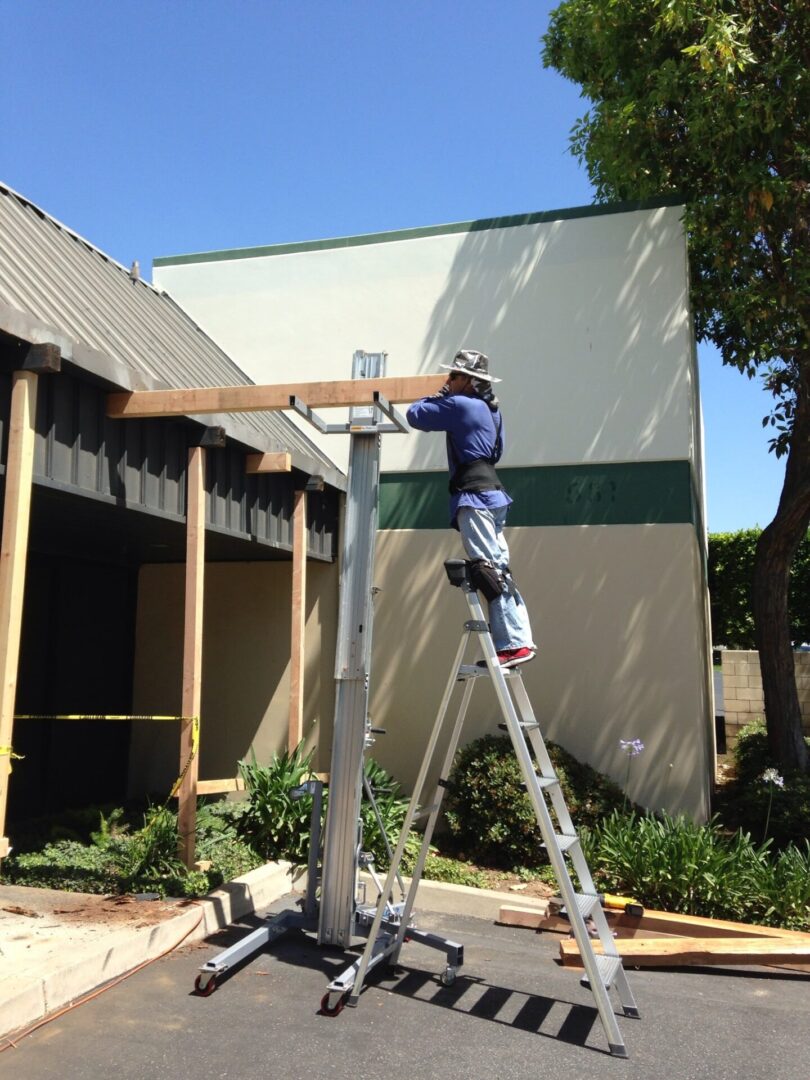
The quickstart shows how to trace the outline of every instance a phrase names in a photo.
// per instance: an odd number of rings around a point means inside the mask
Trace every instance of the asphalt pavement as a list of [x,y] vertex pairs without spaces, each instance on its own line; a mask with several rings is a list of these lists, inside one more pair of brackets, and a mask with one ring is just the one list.
[[763,969],[630,970],[628,974],[642,1017],[618,1019],[630,1054],[627,1060],[611,1057],[590,992],[579,985],[579,973],[557,966],[558,936],[499,926],[482,918],[421,912],[418,925],[464,943],[465,963],[452,987],[440,985],[444,956],[417,944],[405,945],[399,967],[375,971],[356,1008],[345,1008],[336,1018],[318,1014],[327,983],[354,956],[317,946],[312,937],[295,930],[225,978],[211,996],[199,997],[192,988],[200,965],[257,924],[261,913],[155,962],[85,1004],[62,1015],[0,1054],[1,1080],[185,1080],[196,1075],[212,1080],[248,1080],[256,1077],[372,1079],[390,1075],[425,1080],[453,1077],[522,1080],[539,1073],[557,1080],[664,1080],[773,1080],[807,1080],[810,1039],[810,976]]

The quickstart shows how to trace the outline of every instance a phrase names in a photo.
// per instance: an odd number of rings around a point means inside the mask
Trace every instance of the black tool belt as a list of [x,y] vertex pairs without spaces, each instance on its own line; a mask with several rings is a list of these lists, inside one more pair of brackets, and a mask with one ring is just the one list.
[[494,465],[487,459],[478,459],[460,464],[449,481],[449,490],[452,495],[461,492],[480,492],[490,490],[502,490],[502,486],[497,475]]

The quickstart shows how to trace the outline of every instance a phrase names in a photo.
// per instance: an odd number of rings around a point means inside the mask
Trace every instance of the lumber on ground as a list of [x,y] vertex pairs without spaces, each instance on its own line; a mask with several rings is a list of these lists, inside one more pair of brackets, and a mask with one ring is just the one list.
[[[634,916],[618,911],[606,911],[611,928],[621,931],[642,931],[663,936],[710,937],[777,938],[810,939],[810,933],[682,914],[648,910],[641,916]],[[570,922],[558,914],[543,915],[534,908],[507,905],[501,908],[499,923],[555,932],[565,932],[570,930]]]
[[180,388],[154,391],[117,392],[107,396],[107,416],[117,419],[191,415],[225,412],[278,411],[290,408],[290,397],[297,397],[311,409],[373,404],[374,391],[379,392],[392,404],[411,402],[437,392],[447,378],[442,374],[264,385],[244,385],[220,387]]
[[[769,938],[673,938],[616,939],[615,944],[626,966],[667,966],[768,965],[788,963],[793,960],[810,961],[810,937],[799,940],[793,937]],[[572,940],[560,941],[560,958],[564,966],[582,966],[581,957],[577,943]],[[592,943],[596,954],[603,953],[601,943],[595,939]]]

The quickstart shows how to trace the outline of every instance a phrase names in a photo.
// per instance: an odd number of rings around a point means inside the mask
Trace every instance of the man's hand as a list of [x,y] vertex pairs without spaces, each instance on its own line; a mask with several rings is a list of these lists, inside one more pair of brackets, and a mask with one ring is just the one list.
[[429,401],[439,401],[451,395],[451,390],[448,382],[446,382],[436,393],[427,397],[422,400]]

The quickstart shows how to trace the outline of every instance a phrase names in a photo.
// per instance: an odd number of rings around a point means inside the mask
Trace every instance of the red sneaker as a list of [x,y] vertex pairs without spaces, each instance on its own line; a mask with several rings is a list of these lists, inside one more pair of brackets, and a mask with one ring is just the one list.
[[504,650],[497,653],[498,660],[502,668],[511,668],[527,662],[531,660],[535,657],[536,653],[534,649],[527,647],[523,647],[515,649]]

